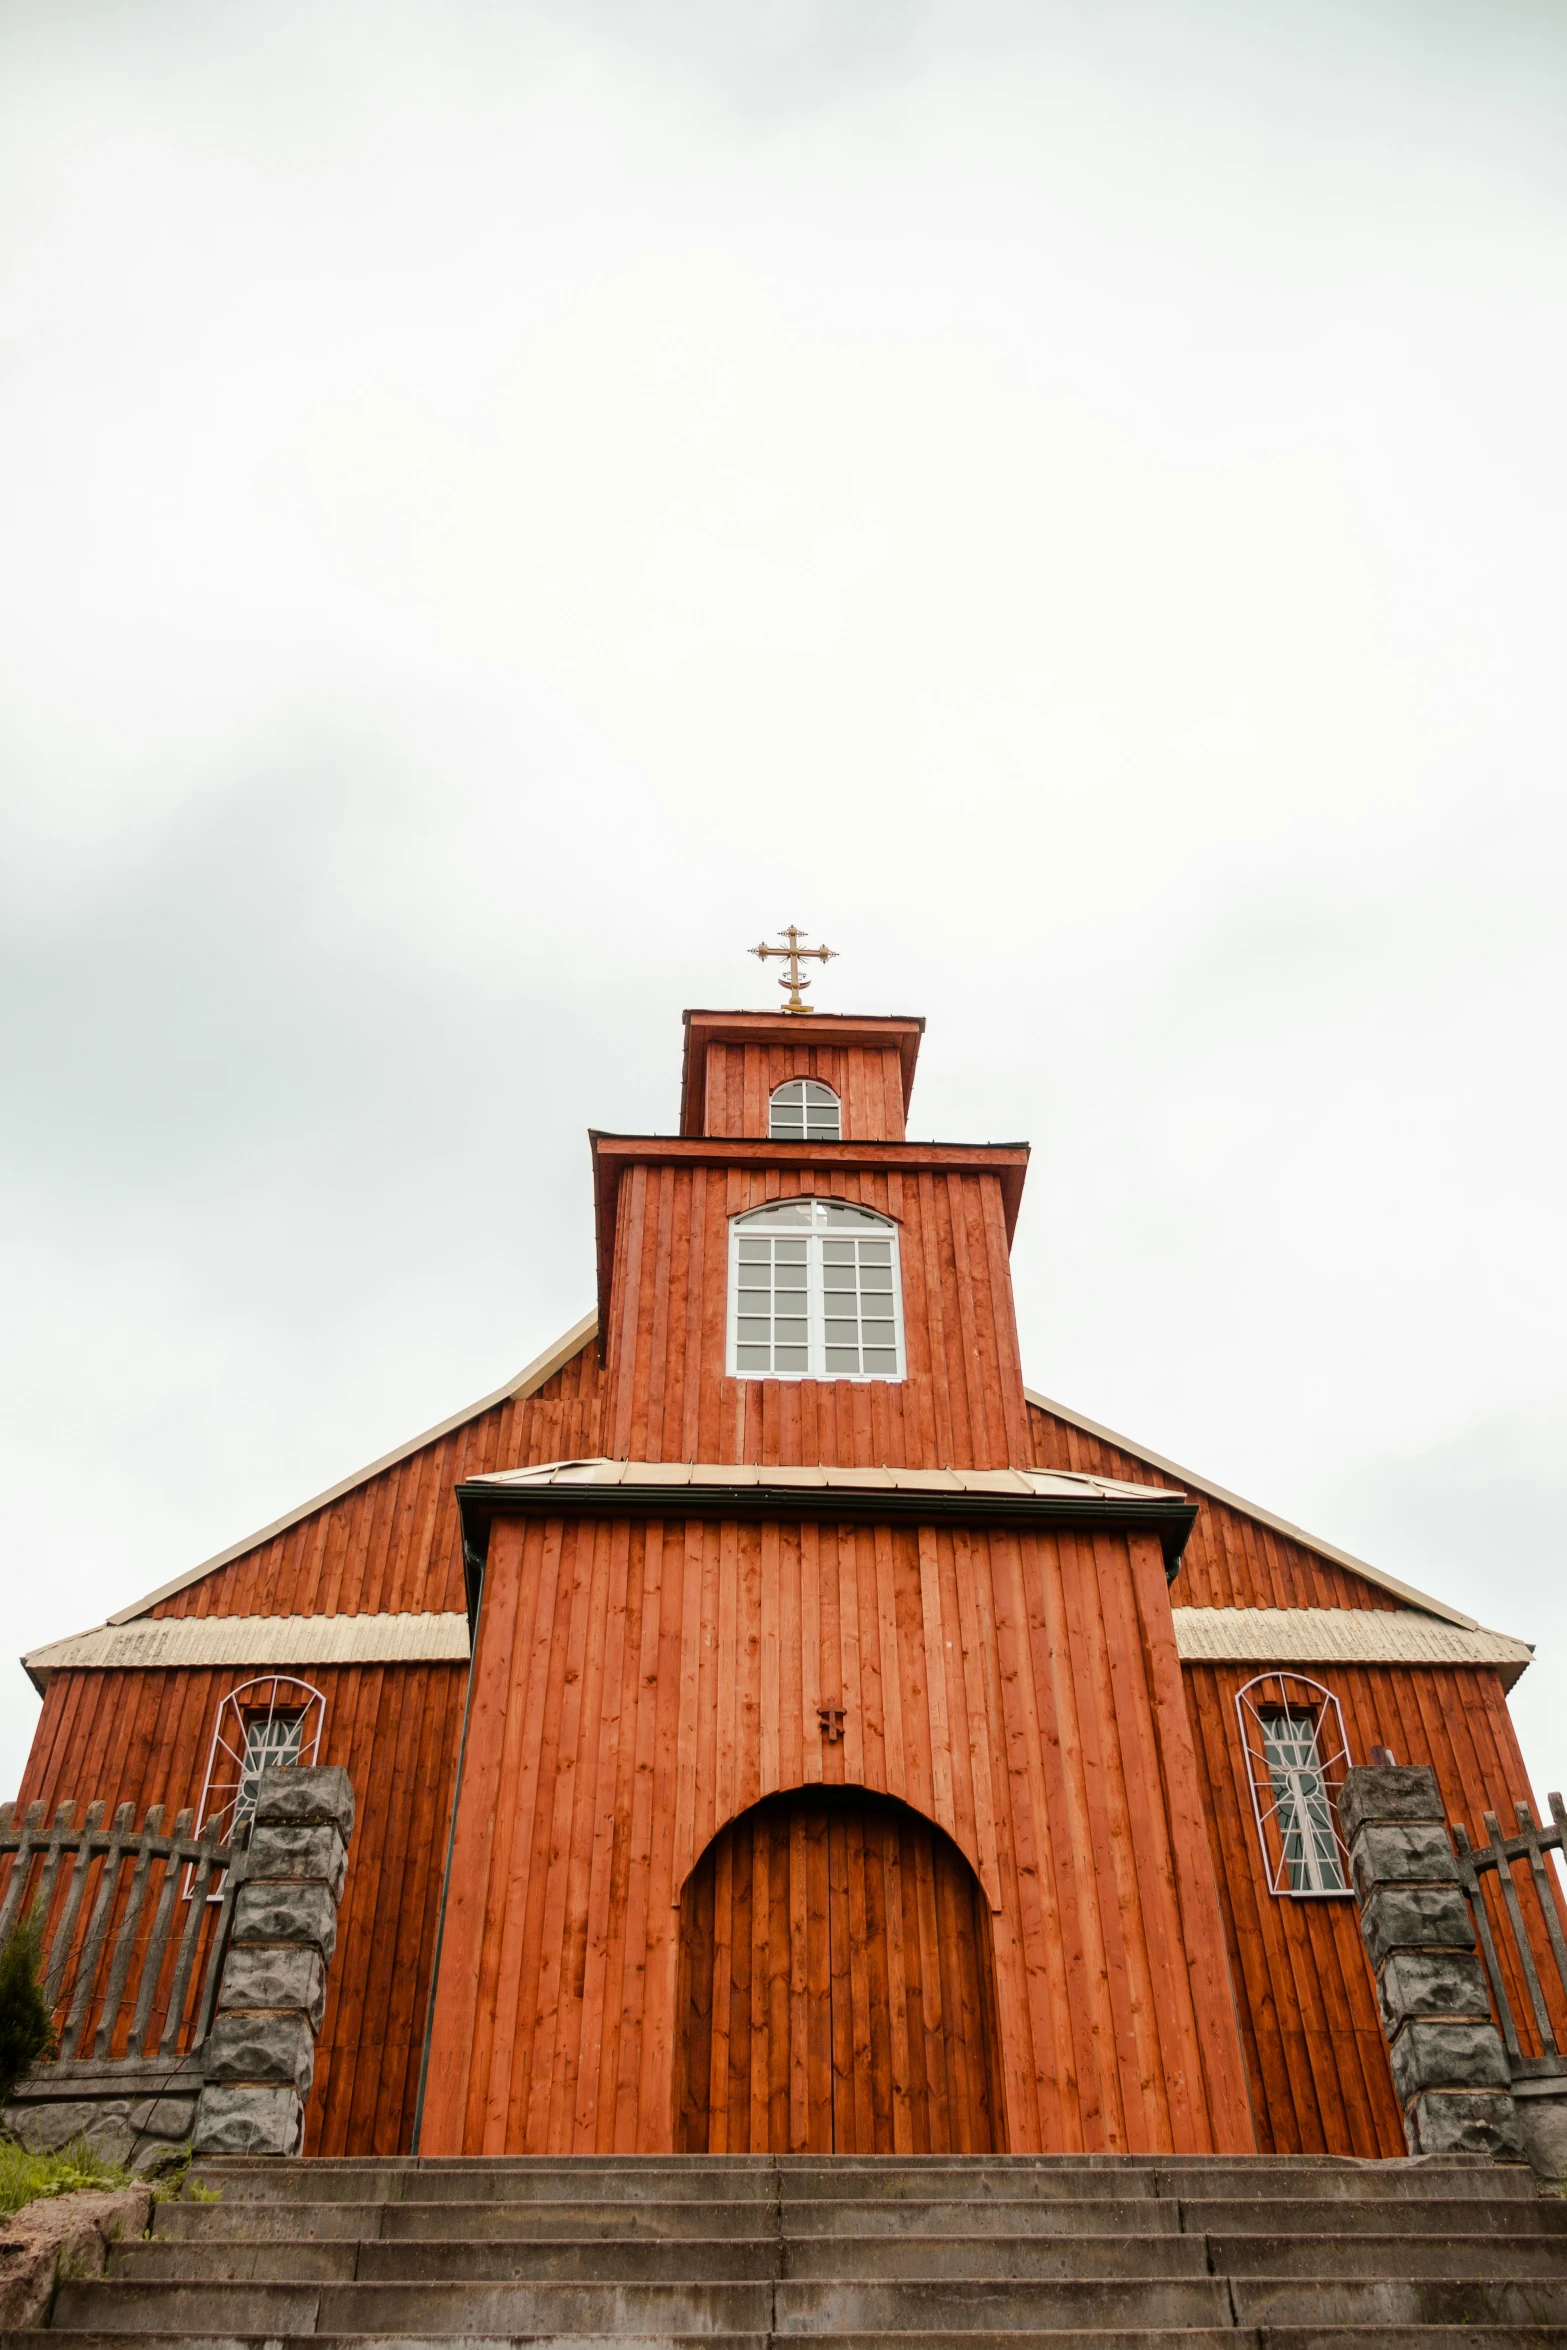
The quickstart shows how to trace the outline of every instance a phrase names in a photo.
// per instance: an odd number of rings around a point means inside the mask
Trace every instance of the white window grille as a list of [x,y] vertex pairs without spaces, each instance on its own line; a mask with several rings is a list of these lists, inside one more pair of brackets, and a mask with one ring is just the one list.
[[1350,1761],[1340,1705],[1333,1692],[1301,1674],[1274,1673],[1256,1677],[1237,1693],[1236,1701],[1256,1823],[1273,1895],[1305,1898],[1346,1894],[1350,1890],[1347,1852],[1337,1825],[1337,1791]]
[[254,1814],[260,1775],[265,1768],[316,1762],[324,1719],[325,1699],[316,1687],[290,1676],[266,1675],[237,1686],[220,1703],[211,1742],[197,1823],[198,1835],[217,1827],[225,1841]]
[[828,1087],[816,1081],[797,1079],[788,1082],[776,1089],[771,1097],[769,1134],[771,1139],[826,1141],[842,1139],[840,1098]]
[[830,1200],[803,1198],[777,1202],[731,1220],[728,1369],[731,1376],[901,1381],[906,1373],[897,1226],[873,1211]]

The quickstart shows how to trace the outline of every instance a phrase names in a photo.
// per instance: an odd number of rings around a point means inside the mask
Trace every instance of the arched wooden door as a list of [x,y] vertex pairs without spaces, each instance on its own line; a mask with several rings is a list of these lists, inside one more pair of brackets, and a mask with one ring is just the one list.
[[768,1799],[723,1830],[702,1856],[683,1894],[676,2144],[681,2151],[985,2152],[1003,2145],[987,1911],[970,1865],[941,1831],[902,1805],[857,1791],[810,1789]]

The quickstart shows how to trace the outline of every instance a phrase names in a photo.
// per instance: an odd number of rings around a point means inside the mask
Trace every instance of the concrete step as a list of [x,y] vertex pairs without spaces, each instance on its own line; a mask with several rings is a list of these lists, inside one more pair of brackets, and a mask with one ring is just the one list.
[[1468,2281],[1406,2276],[1371,2280],[1323,2277],[1313,2279],[1235,2278],[1228,2283],[1237,2326],[1265,2328],[1271,2350],[1274,2328],[1307,2328],[1314,2343],[1324,2328],[1456,2327],[1466,2329],[1484,2325],[1567,2327],[1567,2278]]
[[[1180,2234],[1181,2207],[1172,2199],[1143,2198],[893,2203],[845,2199],[798,2203],[684,2201],[670,2204],[546,2203],[274,2204],[225,2200],[212,2204],[165,2203],[155,2214],[154,2235],[160,2240],[253,2242],[501,2240],[521,2241],[580,2236],[597,2241],[782,2235],[785,2239],[854,2236],[1155,2235]],[[1265,2207],[1287,2217],[1301,2207],[1279,2200]]]
[[[1160,2329],[1126,2328],[982,2331],[950,2329],[940,2338],[960,2350],[1561,2350],[1567,2343],[1567,2326],[1481,2325],[1286,2327],[1263,2330],[1247,2327]],[[573,2336],[570,2350],[710,2350],[715,2341],[724,2350],[774,2350],[775,2335],[728,2333],[720,2335]],[[221,2333],[144,2333],[137,2336],[138,2350],[274,2350],[286,2336]],[[820,2350],[931,2350],[929,2336],[894,2333],[824,2334],[809,2337]],[[430,2338],[338,2333],[309,2336],[311,2350],[404,2350],[404,2345]],[[464,2336],[464,2350],[550,2350],[561,2336]],[[124,2333],[73,2332],[73,2350],[123,2350]],[[54,2335],[24,2331],[8,2336],[8,2350],[48,2350]]]
[[1327,2216],[1319,2203],[1272,2197],[1162,2204],[1155,2208],[1176,2210],[1182,2233],[1215,2235],[1318,2235],[1327,2221],[1336,2237],[1383,2233],[1395,2229],[1405,2237],[1454,2234],[1536,2234],[1567,2239],[1567,2202],[1557,2198],[1452,2198],[1444,2195],[1427,2199],[1404,2199],[1390,2212],[1385,2201],[1336,2202]]
[[1206,2245],[1210,2273],[1235,2279],[1260,2277],[1323,2280],[1386,2278],[1428,2278],[1476,2281],[1546,2278],[1567,2284],[1567,2249],[1559,2235],[1416,2237],[1401,2232],[1394,2234],[1336,2237],[1238,2235],[1178,2239]]
[[1231,2323],[1229,2286],[1221,2279],[1190,2277],[1132,2281],[1076,2278],[1052,2281],[955,2280],[874,2282],[840,2280],[586,2283],[469,2283],[180,2284],[119,2279],[65,2283],[55,2299],[54,2331],[287,2336],[352,2331],[395,2341],[424,2337],[776,2333],[965,2331],[1216,2327]]
[[[527,2242],[465,2241],[286,2244],[142,2242],[117,2247],[110,2266],[112,2276],[203,2284],[224,2282],[579,2281],[686,2281],[767,2277],[885,2280],[1112,2278],[1127,2281],[1209,2275],[1208,2245],[1202,2237],[1104,2236],[987,2238],[898,2237],[627,2242],[619,2239]],[[1357,2273],[1382,2273],[1368,2264]]]

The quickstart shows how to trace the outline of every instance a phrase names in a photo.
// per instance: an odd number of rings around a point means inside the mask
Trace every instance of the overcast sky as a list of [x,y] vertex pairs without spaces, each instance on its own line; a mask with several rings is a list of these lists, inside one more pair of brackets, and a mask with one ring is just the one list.
[[[1514,1701],[1537,1788],[1567,1782],[1567,1579],[1563,1575],[1563,548],[1567,541],[1567,20],[1557,0],[647,0],[364,0],[0,0],[0,647],[4,1618],[10,1652],[87,1626],[507,1377],[593,1303],[586,1127],[673,1128],[682,1006],[762,1005],[776,994],[744,948],[792,919],[842,952],[814,992],[824,1008],[927,1015],[914,1133],[1034,1144],[1014,1267],[1029,1382],[1540,1647]],[[37,1703],[18,1667],[0,1673],[0,1793],[19,1776]]]

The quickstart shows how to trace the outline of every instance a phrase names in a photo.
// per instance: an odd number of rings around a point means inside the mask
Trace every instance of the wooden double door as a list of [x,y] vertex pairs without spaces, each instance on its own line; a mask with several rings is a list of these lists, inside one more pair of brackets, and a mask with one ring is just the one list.
[[676,2143],[687,2152],[988,2152],[1003,2146],[987,1912],[970,1865],[941,1830],[901,1805],[863,1793],[816,1788],[768,1799],[723,1830],[699,1861],[683,1895]]

